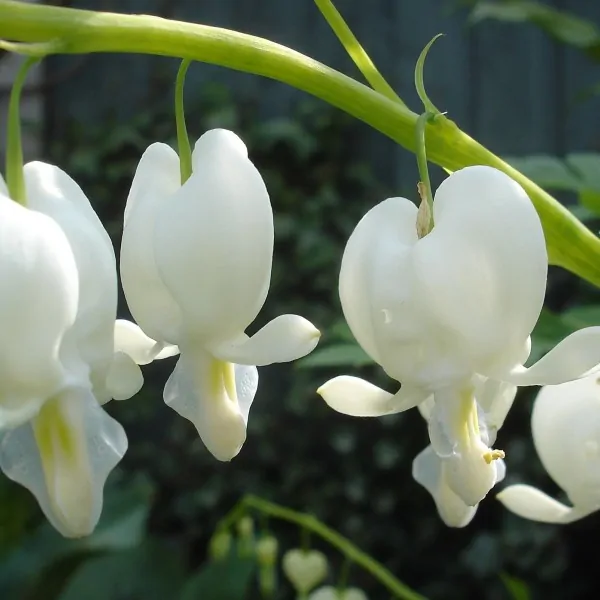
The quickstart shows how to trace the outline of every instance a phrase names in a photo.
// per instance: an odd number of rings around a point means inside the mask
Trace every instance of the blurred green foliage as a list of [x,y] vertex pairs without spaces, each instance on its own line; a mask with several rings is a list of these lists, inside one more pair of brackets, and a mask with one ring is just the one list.
[[468,4],[474,4],[470,17],[471,23],[477,23],[487,19],[516,23],[530,23],[536,25],[559,42],[581,49],[591,58],[596,61],[600,61],[600,29],[593,23],[565,10],[560,10],[540,1],[530,0],[467,0]]
[[[272,287],[256,329],[277,314],[294,311],[312,320],[324,333],[319,351],[297,364],[262,368],[258,394],[250,417],[247,443],[232,463],[218,463],[206,451],[192,426],[162,404],[162,387],[175,362],[168,360],[145,367],[146,385],[134,399],[106,407],[125,426],[131,445],[119,472],[110,477],[103,519],[94,535],[82,541],[64,541],[46,525],[30,495],[4,478],[0,478],[0,599],[5,600],[170,600],[258,598],[253,562],[236,558],[236,550],[222,563],[207,562],[206,549],[217,523],[242,495],[251,492],[318,516],[388,566],[398,577],[433,600],[526,598],[527,587],[533,599],[587,598],[594,585],[595,564],[582,546],[600,532],[600,521],[594,516],[565,528],[530,523],[505,512],[491,495],[481,506],[473,523],[464,530],[449,530],[439,520],[430,496],[411,479],[411,460],[427,443],[426,427],[417,411],[375,419],[355,419],[331,412],[313,391],[330,377],[347,371],[389,388],[394,386],[357,346],[342,318],[337,291],[337,278],[344,244],[356,223],[372,205],[393,193],[375,181],[367,165],[357,159],[355,125],[348,117],[313,103],[302,104],[291,118],[261,120],[252,104],[234,103],[224,88],[208,87],[188,107],[187,120],[192,138],[215,126],[232,128],[246,141],[251,157],[265,178],[275,211],[276,240]],[[152,107],[129,123],[71,123],[48,149],[48,159],[60,165],[78,181],[98,211],[118,249],[125,200],[137,161],[148,144],[157,140],[174,144],[174,124],[170,110]],[[560,274],[551,286],[549,308],[536,332],[536,352],[541,353],[575,327],[598,322],[598,307],[582,309],[580,303],[591,294]],[[529,433],[530,392],[522,392],[498,440],[507,453],[508,483],[525,481],[556,492],[535,457]],[[298,545],[300,534],[294,527],[262,522],[257,533],[267,526],[284,548]],[[350,580],[376,600],[389,597],[369,576],[353,568]],[[339,570],[341,558],[316,542]],[[282,583],[277,598],[293,598],[291,590]],[[576,193],[588,185],[575,176]]]

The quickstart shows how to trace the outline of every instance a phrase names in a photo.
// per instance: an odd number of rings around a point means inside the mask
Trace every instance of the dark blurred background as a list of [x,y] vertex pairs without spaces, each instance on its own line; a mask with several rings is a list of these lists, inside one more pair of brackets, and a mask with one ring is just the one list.
[[[427,443],[426,427],[417,411],[374,420],[349,418],[330,411],[314,392],[321,383],[339,373],[355,373],[392,390],[395,386],[357,349],[341,317],[336,280],[345,240],[366,210],[389,195],[416,196],[416,158],[375,131],[321,102],[280,83],[195,62],[189,70],[186,87],[187,124],[192,141],[212,126],[227,127],[240,134],[268,185],[276,217],[276,245],[271,292],[253,330],[284,311],[302,314],[323,330],[321,349],[305,362],[263,368],[244,449],[230,464],[219,463],[208,454],[191,425],[162,404],[162,387],[174,365],[173,359],[145,367],[146,385],[134,399],[106,407],[126,427],[131,448],[106,488],[106,511],[95,535],[81,542],[64,541],[45,525],[30,494],[0,477],[0,599],[5,600],[150,600],[260,597],[251,579],[238,592],[198,588],[198,574],[206,573],[207,544],[218,522],[244,493],[253,493],[319,517],[389,567],[399,578],[433,600],[529,598],[584,599],[600,597],[600,585],[594,543],[600,534],[600,515],[563,527],[531,523],[507,513],[490,494],[469,526],[455,531],[443,525],[427,492],[411,480],[411,460]],[[510,157],[537,181],[553,190],[597,231],[600,200],[600,70],[600,2],[585,0],[467,2],[436,0],[338,0],[336,5],[388,81],[415,112],[421,111],[413,86],[413,67],[423,46],[438,32],[447,34],[433,48],[426,63],[426,83],[431,99],[467,132],[498,154]],[[58,164],[81,184],[119,248],[124,204],[135,167],[143,150],[155,140],[174,144],[173,85],[177,60],[134,55],[52,56],[27,94],[40,102],[41,119],[25,125],[33,141],[27,156]],[[359,74],[311,0],[77,0],[60,4],[80,8],[151,14],[234,29],[278,41],[355,77]],[[533,341],[536,356],[575,328],[600,322],[596,292],[569,274],[552,270],[546,307]],[[529,418],[533,393],[521,391],[497,442],[507,453],[508,482],[529,482],[560,498],[560,489],[544,474],[530,439]],[[354,567],[350,579],[374,600],[389,598],[389,594],[367,574]],[[298,529],[272,520],[267,525],[285,549],[299,544]],[[585,173],[571,168],[582,152],[599,162]],[[331,556],[333,583],[340,556],[315,539],[313,544]],[[294,597],[280,575],[279,599]],[[432,166],[433,181],[440,182],[443,172]],[[0,56],[0,72],[9,60]],[[122,300],[120,316],[129,316]]]

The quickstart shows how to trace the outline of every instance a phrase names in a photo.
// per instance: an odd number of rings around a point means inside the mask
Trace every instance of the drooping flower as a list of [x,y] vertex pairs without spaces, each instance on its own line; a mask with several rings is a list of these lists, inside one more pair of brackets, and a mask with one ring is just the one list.
[[284,573],[300,597],[304,597],[327,577],[329,567],[327,558],[322,552],[315,550],[307,550],[296,548],[285,552],[282,558],[282,568]]
[[437,189],[433,208],[434,228],[420,240],[416,232],[417,207],[405,198],[389,198],[372,209],[361,220],[348,241],[342,261],[339,286],[343,313],[357,341],[388,375],[402,384],[400,391],[393,395],[359,378],[343,376],[332,379],[318,391],[333,409],[353,416],[378,416],[410,409],[433,394],[434,404],[429,422],[430,438],[434,452],[445,459],[445,478],[450,489],[468,506],[475,506],[498,480],[494,461],[504,454],[491,449],[479,434],[479,420],[472,378],[476,375],[517,385],[554,384],[580,377],[600,362],[600,327],[590,328],[572,334],[529,369],[523,366],[530,353],[530,335],[542,309],[547,275],[547,256],[541,222],[525,191],[508,176],[491,167],[477,166],[456,171]]
[[[103,487],[107,477],[126,451],[127,439],[123,428],[99,406],[114,397],[127,398],[137,392],[142,383],[139,367],[125,353],[127,346],[115,332],[117,296],[116,262],[110,239],[86,197],[77,184],[59,168],[33,161],[24,167],[27,203],[25,208],[0,193],[0,274],[2,282],[0,313],[4,342],[0,357],[0,467],[7,476],[28,488],[35,496],[46,517],[59,532],[68,537],[86,536],[94,529],[101,512]],[[115,337],[122,350],[115,353]]]
[[184,184],[180,183],[179,158],[169,146],[157,143],[150,146],[140,160],[127,201],[121,253],[121,277],[129,308],[143,331],[153,339],[180,347],[181,355],[164,391],[165,402],[194,424],[207,448],[218,460],[230,460],[238,453],[245,440],[248,415],[258,384],[257,366],[292,361],[309,353],[316,345],[320,333],[305,319],[295,315],[279,316],[250,337],[244,333],[256,317],[266,299],[270,280],[274,236],[272,211],[268,194],[260,175],[248,157],[245,145],[233,132],[218,129],[207,132],[197,141],[193,154],[193,174]]
[[539,458],[550,476],[566,494],[572,506],[567,505],[554,499],[535,487],[523,484],[509,485],[496,496],[509,510],[525,518],[550,523],[569,523],[582,518],[600,509],[600,381],[596,373],[585,378],[559,385],[547,386],[541,389],[536,398],[532,414],[532,436]]
[[[451,467],[451,456],[438,456],[432,446],[428,445],[414,460],[412,470],[413,478],[426,489],[432,496],[439,514],[445,524],[451,527],[463,527],[469,524],[475,515],[478,505],[472,506],[465,503],[449,486],[447,470]],[[513,402],[517,390],[517,386],[480,377],[476,377],[474,382],[478,416],[480,442],[488,447],[494,444],[498,432]],[[425,420],[429,421],[433,408],[434,398],[431,396],[418,407]],[[492,463],[496,471],[494,484],[499,482],[505,477],[505,463],[500,457]]]

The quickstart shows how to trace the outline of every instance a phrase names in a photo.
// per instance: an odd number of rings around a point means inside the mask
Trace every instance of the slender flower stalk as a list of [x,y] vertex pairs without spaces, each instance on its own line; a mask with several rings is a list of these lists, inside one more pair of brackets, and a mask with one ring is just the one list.
[[37,63],[39,59],[35,57],[30,57],[25,59],[16,76],[12,88],[9,102],[6,150],[6,185],[11,199],[20,204],[25,204],[25,183],[23,173],[23,156],[21,135],[20,104],[21,93],[28,73],[31,67]]
[[181,184],[183,185],[192,174],[192,151],[186,125],[184,106],[184,91],[185,77],[191,61],[186,59],[182,61],[177,75],[175,87],[175,116],[179,158],[180,156],[180,164]]

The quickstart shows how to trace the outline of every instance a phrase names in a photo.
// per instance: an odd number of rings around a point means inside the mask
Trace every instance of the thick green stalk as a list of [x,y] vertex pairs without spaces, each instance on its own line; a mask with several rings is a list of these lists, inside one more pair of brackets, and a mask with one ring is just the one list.
[[315,3],[350,57],[372,88],[392,100],[406,106],[402,100],[396,93],[381,74],[346,23],[342,16],[330,0],[315,0]]
[[23,167],[23,157],[21,133],[20,108],[21,94],[29,69],[40,59],[31,57],[25,60],[18,71],[13,84],[9,101],[6,149],[6,183],[10,198],[21,205],[26,205],[26,194]]
[[[117,52],[154,54],[206,62],[275,79],[312,94],[362,120],[413,152],[416,148],[415,129],[418,115],[379,93],[328,67],[288,48],[260,38],[224,29],[169,20],[151,16],[102,13],[4,0],[0,0],[0,37],[20,42],[59,42],[62,53]],[[564,267],[600,287],[600,240],[550,195],[463,132],[449,119],[440,119],[435,125],[427,127],[427,153],[430,161],[453,171],[469,165],[480,164],[493,166],[507,173],[523,186],[532,200],[542,220],[551,263]]]
[[181,64],[176,77],[175,94],[175,113],[178,149],[180,164],[180,172],[181,184],[183,185],[192,174],[192,153],[186,125],[183,94],[186,74],[191,62],[189,59],[184,59]]

